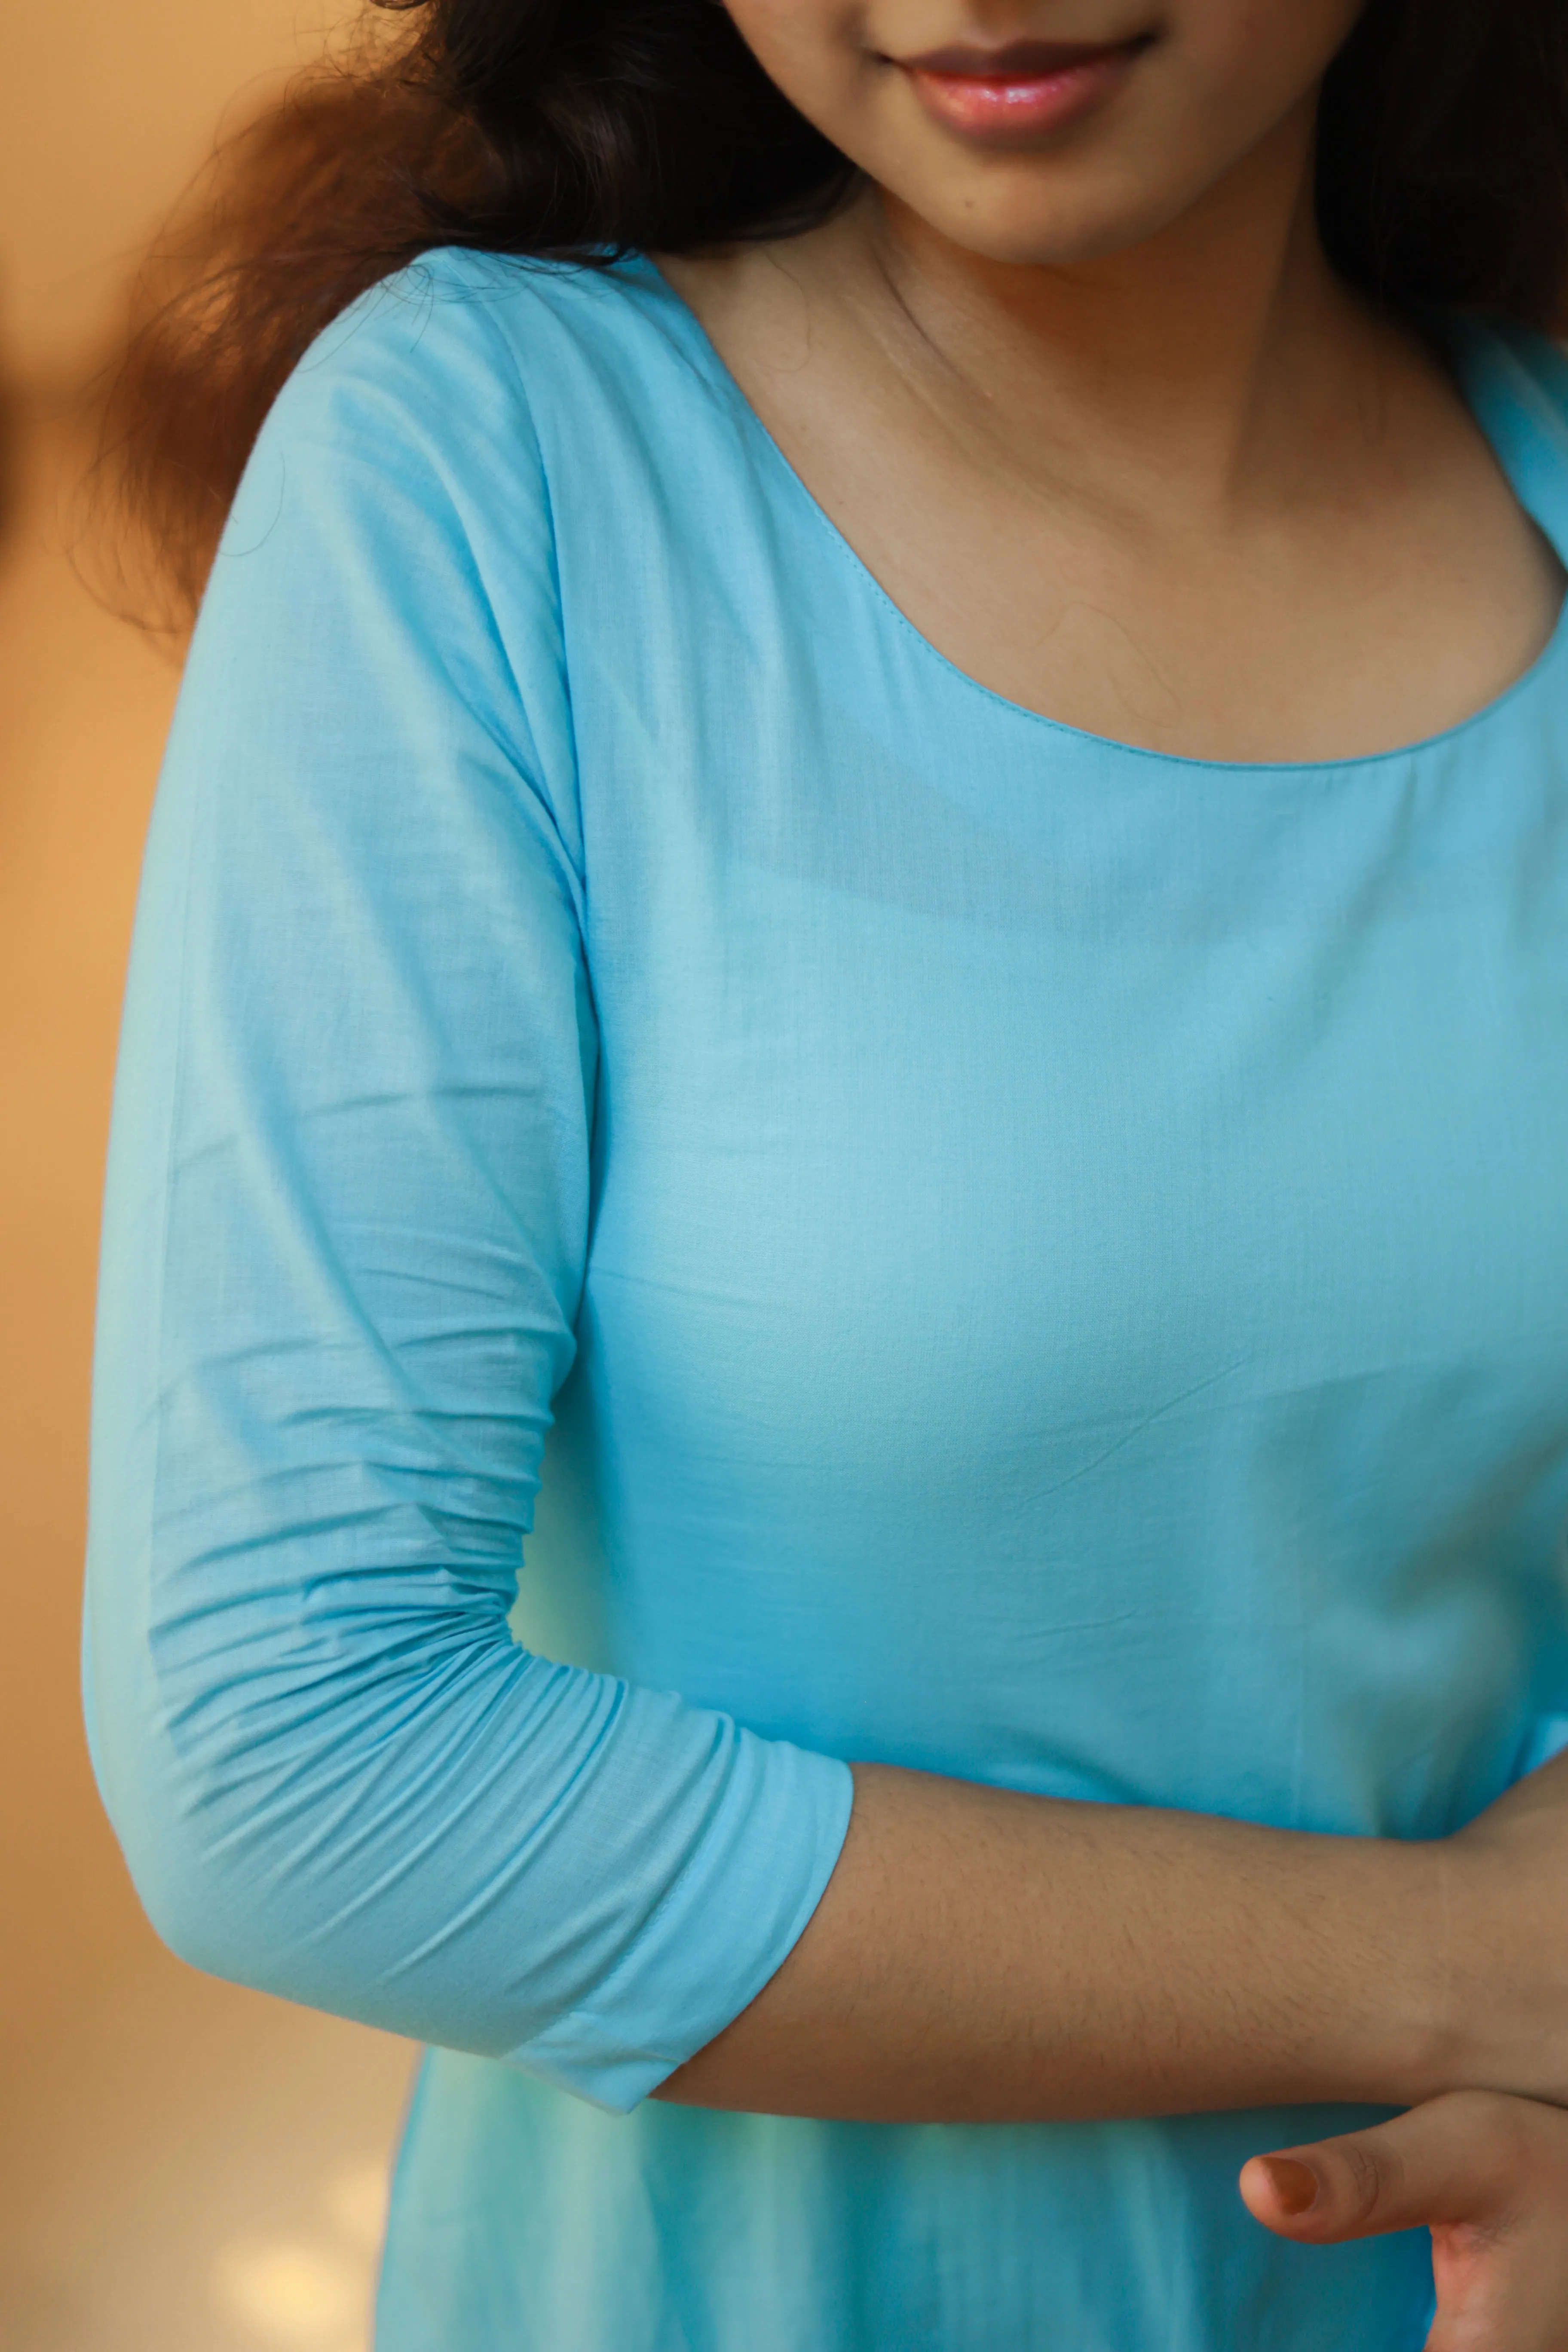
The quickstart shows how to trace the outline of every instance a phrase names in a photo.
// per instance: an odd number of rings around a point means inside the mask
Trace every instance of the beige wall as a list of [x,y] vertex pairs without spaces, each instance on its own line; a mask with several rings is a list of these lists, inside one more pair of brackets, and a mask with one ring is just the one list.
[[350,0],[11,0],[5,13],[0,117],[0,362],[12,373],[54,380],[75,372],[103,330],[131,257],[206,154],[222,115],[240,116],[282,77],[319,52],[324,34],[353,13]]

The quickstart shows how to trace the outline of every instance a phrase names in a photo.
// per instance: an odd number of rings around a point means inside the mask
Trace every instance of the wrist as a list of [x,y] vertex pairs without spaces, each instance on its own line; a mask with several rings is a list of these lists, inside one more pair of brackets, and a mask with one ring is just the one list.
[[1411,1846],[1423,1880],[1417,1930],[1422,1944],[1420,2030],[1416,2065],[1405,2104],[1413,2105],[1456,2092],[1492,2086],[1488,2075],[1489,2042],[1495,2037],[1497,2021],[1484,1990],[1474,1946],[1474,1927],[1479,1907],[1488,1899],[1479,1883],[1476,1857],[1451,1836]]
[[1568,2105],[1568,1965],[1562,1941],[1568,1913],[1552,1868],[1542,1874],[1525,1835],[1531,1824],[1501,1805],[1436,1847],[1441,1892],[1441,1948],[1444,1962],[1444,2090],[1491,2090],[1556,2105]]
[[1386,1883],[1393,1906],[1386,1961],[1380,1971],[1384,2002],[1377,2030],[1380,2064],[1369,2095],[1377,2101],[1409,2107],[1456,2090],[1477,2087],[1482,2081],[1480,2043],[1484,2030],[1459,1925],[1473,1899],[1471,1858],[1456,1852],[1453,1839],[1385,1844],[1383,1851],[1392,1864]]

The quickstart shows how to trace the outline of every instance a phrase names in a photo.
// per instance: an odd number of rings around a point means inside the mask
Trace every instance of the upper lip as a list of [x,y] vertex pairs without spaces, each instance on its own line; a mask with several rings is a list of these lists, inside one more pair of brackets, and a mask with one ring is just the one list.
[[1152,36],[1141,34],[1100,42],[1053,42],[1021,38],[993,47],[971,43],[952,43],[895,62],[913,70],[996,82],[1032,80],[1085,66],[1143,45]]

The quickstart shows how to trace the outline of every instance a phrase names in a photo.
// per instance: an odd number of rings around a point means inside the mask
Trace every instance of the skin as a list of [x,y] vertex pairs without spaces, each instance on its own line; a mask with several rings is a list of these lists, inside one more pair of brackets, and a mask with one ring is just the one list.
[[[1316,240],[1310,184],[1318,85],[1357,11],[1343,0],[730,0],[736,24],[774,80],[863,170],[860,192],[829,225],[793,240],[662,263],[805,485],[916,627],[963,669],[1016,702],[1090,731],[1204,760],[1316,761],[1394,748],[1459,721],[1519,677],[1552,632],[1564,583],[1434,353],[1336,280]],[[1369,2099],[1410,2110],[1380,2129],[1252,2159],[1239,2187],[1261,2224],[1310,2244],[1424,2222],[1432,2229],[1440,2301],[1431,2352],[1563,2352],[1568,2332],[1568,1761],[1545,1767],[1457,1836],[1422,1845],[1291,1833],[1180,1813],[1059,1802],[870,1764],[859,1767],[849,1838],[815,1918],[770,1985],[659,2095],[720,2108],[870,2119],[986,2120],[1148,2115],[1310,2100]],[[932,114],[905,61],[954,41],[983,50],[1022,38],[1101,44],[1151,34],[1094,110],[1001,147]]]
[[1568,2308],[1568,2137],[1558,2108],[1472,2091],[1438,2098],[1374,2130],[1249,2160],[1240,2178],[1242,2197],[1263,2224],[1306,2244],[1327,2244],[1383,2231],[1426,2225],[1431,2231],[1438,2309],[1427,2352],[1489,2352],[1489,2347],[1531,2347],[1552,2352],[1568,2340],[1563,2316]]
[[1182,0],[1111,105],[1039,152],[978,152],[930,119],[901,72],[868,57],[863,39],[908,55],[966,27],[1078,29],[1145,0],[969,0],[886,1],[868,15],[816,0],[742,0],[732,13],[776,79],[871,175],[859,202],[826,228],[796,241],[666,264],[753,405],[816,499],[915,625],[959,667],[1007,698],[1086,730],[1167,752],[1225,760],[1319,760],[1394,748],[1460,720],[1511,683],[1550,636],[1563,582],[1442,368],[1416,340],[1370,313],[1329,271],[1312,226],[1310,173],[1316,82],[1353,12],[1335,0]]

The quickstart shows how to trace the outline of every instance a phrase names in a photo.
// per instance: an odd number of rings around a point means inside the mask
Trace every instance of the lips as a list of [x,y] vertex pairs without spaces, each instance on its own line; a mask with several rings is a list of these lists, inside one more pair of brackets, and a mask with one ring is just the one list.
[[1079,120],[1108,100],[1128,76],[1152,37],[1144,34],[1118,43],[1095,44],[1019,41],[991,48],[956,43],[898,61],[928,111],[947,129],[985,143],[1027,143]]

